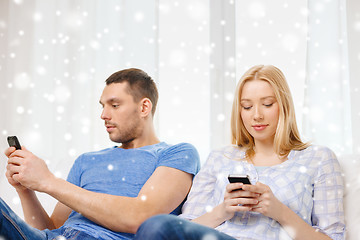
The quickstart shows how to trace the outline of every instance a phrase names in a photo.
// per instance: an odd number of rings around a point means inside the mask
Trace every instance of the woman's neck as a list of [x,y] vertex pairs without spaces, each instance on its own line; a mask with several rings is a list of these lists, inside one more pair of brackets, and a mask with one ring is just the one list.
[[287,160],[287,157],[283,157],[281,156],[275,151],[274,146],[272,143],[267,143],[269,144],[263,143],[259,143],[259,142],[255,144],[254,150],[255,154],[252,160],[255,166],[271,166],[279,164]]

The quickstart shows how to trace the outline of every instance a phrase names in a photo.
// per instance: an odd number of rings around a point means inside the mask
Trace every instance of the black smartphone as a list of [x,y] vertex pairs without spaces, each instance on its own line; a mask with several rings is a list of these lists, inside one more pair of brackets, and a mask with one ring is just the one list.
[[15,150],[20,150],[21,148],[20,142],[19,141],[17,137],[15,136],[8,136],[7,139],[8,143],[10,147],[14,147],[17,149]]
[[244,184],[251,184],[250,180],[248,175],[234,174],[229,174],[228,177],[229,182],[232,183],[240,182]]

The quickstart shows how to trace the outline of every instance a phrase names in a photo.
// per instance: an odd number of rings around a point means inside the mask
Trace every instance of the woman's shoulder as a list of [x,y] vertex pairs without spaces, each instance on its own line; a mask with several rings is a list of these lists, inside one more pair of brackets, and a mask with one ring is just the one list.
[[310,145],[306,148],[302,150],[297,150],[298,153],[303,154],[309,154],[322,155],[327,154],[334,155],[334,152],[328,147],[320,145],[316,145],[312,144],[313,145]]
[[229,160],[241,160],[245,158],[245,150],[242,148],[236,145],[226,145],[228,146],[221,147],[217,149],[212,150],[209,155],[209,159],[215,159],[220,160],[218,159]]
[[328,161],[337,162],[337,158],[335,153],[328,147],[320,145],[311,145],[306,148],[302,150],[298,150],[294,151],[293,150],[295,159],[302,159],[308,161],[313,161],[318,163],[321,162]]
[[225,146],[212,150],[210,154],[223,154],[225,153],[230,154],[238,154],[245,153],[245,151],[242,147],[235,145],[229,145]]

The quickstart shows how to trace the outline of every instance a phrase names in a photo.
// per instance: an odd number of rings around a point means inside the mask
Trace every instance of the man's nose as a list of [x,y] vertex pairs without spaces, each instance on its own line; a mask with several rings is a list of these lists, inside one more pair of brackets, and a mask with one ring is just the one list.
[[101,114],[101,118],[102,120],[106,120],[110,119],[110,116],[106,108],[104,107]]

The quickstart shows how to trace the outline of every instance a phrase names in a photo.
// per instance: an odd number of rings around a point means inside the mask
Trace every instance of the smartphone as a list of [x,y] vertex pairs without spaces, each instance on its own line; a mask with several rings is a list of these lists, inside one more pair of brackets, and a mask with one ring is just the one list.
[[229,182],[232,183],[240,182],[244,184],[251,184],[250,180],[248,175],[234,174],[229,174],[228,177]]
[[8,143],[10,147],[14,147],[17,149],[15,150],[20,150],[21,148],[20,142],[19,141],[17,137],[15,136],[8,136],[7,139]]

